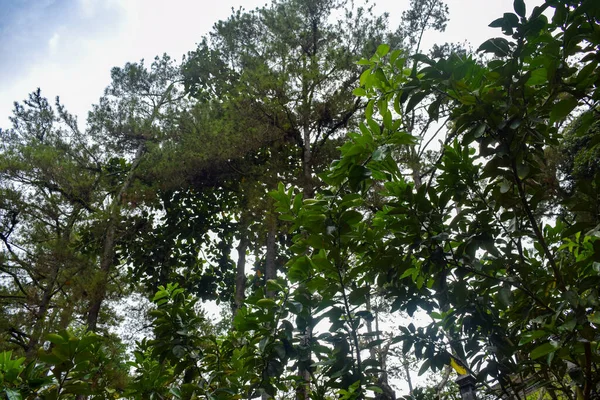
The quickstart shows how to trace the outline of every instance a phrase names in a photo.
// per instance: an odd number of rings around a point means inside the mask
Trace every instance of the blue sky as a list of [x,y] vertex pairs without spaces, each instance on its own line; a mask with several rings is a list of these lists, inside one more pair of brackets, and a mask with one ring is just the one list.
[[[215,21],[228,17],[232,8],[244,7],[250,9],[263,5],[270,0],[0,0],[0,127],[9,128],[8,118],[15,100],[20,101],[39,86],[46,97],[53,98],[58,95],[70,111],[79,116],[81,126],[91,105],[97,101],[110,80],[110,69],[114,66],[121,66],[130,61],[149,60],[165,52],[179,61],[182,55],[193,49],[202,36],[208,33]],[[425,38],[425,46],[435,43],[469,41],[475,46],[490,36],[500,36],[500,32],[486,27],[489,23],[507,11],[512,11],[512,0],[447,0],[450,10],[450,21],[445,34],[428,34]],[[409,5],[409,0],[377,0],[377,13],[390,12],[390,26],[397,26],[403,9]],[[528,10],[542,0],[529,0]]]
[[101,8],[91,2],[72,0],[0,0],[0,11],[3,16],[0,20],[0,75],[0,84],[3,88],[12,81],[22,79],[40,61],[52,56],[56,56],[59,46],[64,46],[66,40],[75,46],[70,49],[81,52],[86,50],[81,44],[81,40],[94,37],[109,36],[117,32],[120,23],[124,22],[122,13],[114,3],[108,2]]

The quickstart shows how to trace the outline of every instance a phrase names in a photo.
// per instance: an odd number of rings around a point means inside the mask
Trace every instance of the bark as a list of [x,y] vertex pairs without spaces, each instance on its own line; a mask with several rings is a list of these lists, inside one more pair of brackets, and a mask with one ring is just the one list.
[[238,259],[236,267],[235,292],[233,315],[234,319],[237,313],[237,312],[242,306],[245,299],[246,279],[245,269],[246,261],[246,253],[248,245],[248,239],[245,230],[248,228],[242,223],[240,231],[241,236],[239,244],[237,248],[238,255]]
[[412,395],[413,391],[413,386],[411,377],[410,372],[409,364],[407,360],[406,361],[406,357],[403,353],[403,365],[405,372],[409,389],[409,394]]
[[36,357],[39,340],[42,335],[45,320],[52,297],[55,291],[55,286],[59,271],[58,265],[55,265],[52,271],[52,276],[47,286],[45,287],[41,303],[36,314],[36,321],[26,348],[26,356],[27,360],[31,360]]
[[311,165],[312,159],[312,154],[310,136],[310,131],[307,121],[303,127],[303,140],[304,144],[303,155],[303,172],[304,186],[303,184],[304,196],[305,198],[309,198],[313,196],[312,173],[312,169]]
[[451,373],[451,367],[447,365],[444,367],[444,371],[441,380],[436,387],[436,395],[438,399],[441,399],[442,392],[446,385]]
[[[384,347],[379,349],[379,355],[380,367],[382,371],[379,375],[377,380],[378,386],[382,389],[383,393],[378,393],[374,399],[381,400],[396,400],[396,394],[393,388],[389,384],[389,377],[387,371],[387,359],[389,352],[390,347],[392,343],[389,340]],[[412,394],[412,383],[407,369],[407,377],[410,390],[410,394]],[[408,366],[404,363],[406,368]]]
[[[277,273],[276,260],[276,250],[277,252],[276,243],[277,223],[275,215],[269,211],[266,219],[267,229],[266,258],[265,263],[265,281],[276,278]],[[266,290],[266,298],[273,298],[276,294],[272,291]],[[260,399],[265,400],[272,398],[267,393],[263,393]]]
[[[310,124],[310,117],[312,98],[312,94],[305,76],[303,77],[302,88],[302,126],[303,148],[302,156],[303,188],[303,194],[305,199],[313,197],[312,166],[312,154]],[[299,366],[298,370],[298,374],[301,379],[296,391],[296,400],[309,400],[311,391],[311,375],[309,370]],[[303,339],[305,345],[309,346],[312,339],[313,327],[309,324],[306,328]],[[317,37],[318,33],[317,26],[313,24],[312,34],[313,38],[313,55],[317,54]],[[303,61],[303,69],[307,69],[306,56]],[[311,69],[314,69],[314,57],[311,57]]]
[[[277,224],[276,217],[270,213],[267,217],[267,228],[268,230],[267,235],[265,271],[265,280],[267,281],[272,279],[276,279],[277,274],[276,257],[276,236]],[[267,290],[266,297],[270,298],[274,297],[275,293]]]
[[106,296],[106,292],[111,271],[115,263],[116,232],[121,209],[122,199],[132,183],[137,169],[145,152],[145,144],[141,143],[138,147],[128,175],[123,183],[118,194],[113,200],[110,206],[109,211],[108,224],[104,238],[103,249],[100,261],[100,268],[97,282],[92,294],[91,302],[88,310],[87,323],[87,331],[96,331],[100,312],[102,304]]

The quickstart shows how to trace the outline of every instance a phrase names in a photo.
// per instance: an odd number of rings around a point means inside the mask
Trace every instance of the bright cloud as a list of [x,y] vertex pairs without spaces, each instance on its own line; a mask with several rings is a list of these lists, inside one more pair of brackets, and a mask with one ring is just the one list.
[[48,44],[51,54],[55,54],[59,45],[60,38],[60,34],[57,32],[55,32],[52,36],[48,42]]

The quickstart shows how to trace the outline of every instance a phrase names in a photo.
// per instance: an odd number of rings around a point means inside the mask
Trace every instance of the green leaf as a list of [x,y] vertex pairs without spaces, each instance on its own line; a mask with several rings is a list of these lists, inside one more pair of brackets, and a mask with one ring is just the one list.
[[385,145],[383,145],[379,147],[373,152],[372,157],[371,157],[373,161],[383,161],[390,152],[389,146]]
[[519,178],[520,179],[524,179],[529,175],[530,169],[529,165],[525,163],[519,163],[521,164],[517,164],[517,174]]
[[526,6],[524,0],[515,0],[513,5],[515,11],[519,16],[524,17],[526,16]]
[[358,305],[365,304],[366,298],[369,294],[370,290],[370,288],[365,286],[366,287],[360,287],[353,290],[349,293],[348,299],[350,303],[354,305]]
[[384,393],[383,389],[378,386],[370,386],[365,389],[370,390],[376,393],[382,394]]
[[600,312],[596,312],[587,316],[589,322],[594,323],[592,324],[600,325]]
[[473,137],[476,138],[480,138],[485,133],[487,126],[485,123],[480,123],[473,128],[471,132],[473,133]]
[[558,345],[554,342],[547,342],[537,347],[531,352],[530,357],[534,360],[549,354],[550,353],[554,352],[558,347]]
[[376,53],[379,57],[383,57],[387,55],[389,53],[390,47],[390,46],[386,44],[382,44],[380,45],[379,45],[376,51]]
[[497,19],[491,22],[488,26],[493,28],[502,27],[504,23],[504,19],[502,18],[497,18]]
[[354,89],[352,93],[356,96],[361,97],[366,96],[367,94],[366,90],[362,87],[358,87]]
[[550,333],[546,331],[542,330],[535,330],[537,331],[523,333],[523,334],[519,342],[519,345],[523,345],[529,343],[534,340],[550,335]]
[[420,91],[415,93],[410,97],[410,98],[406,106],[405,113],[409,113],[422,101],[425,96],[427,96],[428,92],[424,91]]
[[424,374],[430,367],[430,363],[431,364],[429,359],[428,359],[424,361],[420,369],[419,368],[418,376],[420,376]]
[[48,334],[47,336],[47,340],[54,344],[65,344],[69,341],[67,339],[62,336],[58,334]]
[[563,119],[569,115],[578,105],[578,100],[571,95],[567,95],[567,96],[556,103],[553,107],[551,111],[550,116],[551,122],[555,122]]
[[477,51],[478,52],[492,53],[499,57],[505,57],[509,54],[510,50],[510,43],[506,39],[502,38],[493,38],[488,40],[481,44]]
[[365,110],[365,117],[367,120],[372,119],[372,117],[374,106],[374,102],[375,101],[371,100],[367,103],[367,106]]
[[340,217],[340,222],[345,223],[349,225],[354,225],[361,221],[363,219],[363,215],[359,212],[354,210],[347,210],[342,213]]
[[273,279],[268,279],[266,285],[268,291],[275,291],[273,292],[279,291],[283,291],[284,289],[277,281]]
[[256,303],[259,307],[264,308],[270,308],[276,306],[276,304],[274,300],[267,298],[262,298],[264,299],[259,299]]
[[16,390],[5,388],[4,391],[6,395],[8,400],[22,400],[22,396],[21,393]]
[[403,145],[412,145],[416,144],[417,140],[414,136],[409,133],[398,131],[400,132],[395,132],[389,140],[390,144]]
[[547,83],[548,79],[547,78],[547,72],[546,68],[539,68],[532,71],[530,76],[528,80],[524,83],[528,86],[542,85]]

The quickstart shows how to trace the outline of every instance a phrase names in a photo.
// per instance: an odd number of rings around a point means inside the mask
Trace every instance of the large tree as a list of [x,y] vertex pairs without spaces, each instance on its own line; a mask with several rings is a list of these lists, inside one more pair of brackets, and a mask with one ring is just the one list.
[[[288,0],[275,2],[253,11],[238,10],[227,20],[218,22],[211,33],[189,57],[184,67],[187,90],[201,101],[222,103],[226,117],[247,137],[264,146],[258,153],[266,158],[263,164],[254,169],[256,180],[262,184],[241,196],[244,207],[253,209],[255,213],[238,212],[238,254],[242,254],[249,244],[259,250],[260,270],[266,281],[275,280],[286,259],[277,243],[285,240],[285,228],[277,219],[273,202],[264,200],[267,192],[274,189],[279,181],[300,186],[306,198],[311,197],[320,184],[315,175],[333,159],[336,147],[349,127],[354,126],[357,113],[365,104],[351,94],[358,85],[362,67],[356,64],[359,58],[374,51],[378,42],[387,41],[397,47],[401,38],[388,32],[386,16],[373,16],[370,7],[337,0]],[[308,307],[305,313],[298,317],[297,324],[306,336],[298,343],[304,356],[299,359],[300,373],[305,381],[309,381],[312,317]],[[246,269],[242,255],[237,262],[235,301],[237,310],[245,297]],[[252,245],[247,231],[252,220],[259,240]],[[301,397],[308,397],[307,388],[301,385],[299,391]],[[272,297],[275,292],[267,290],[267,296]]]
[[58,101],[53,108],[37,89],[24,103],[16,103],[12,120],[13,128],[2,132],[2,147],[0,155],[0,174],[2,225],[0,237],[3,242],[0,265],[2,280],[2,316],[8,320],[3,323],[3,336],[22,347],[30,358],[34,355],[42,337],[47,333],[70,325],[83,312],[82,305],[91,287],[84,277],[94,269],[96,261],[85,252],[80,236],[82,226],[88,223],[100,199],[99,182],[101,167],[95,160],[96,148],[88,143],[85,137],[78,129],[75,119],[67,113]]
[[[594,398],[598,396],[599,331],[598,272],[599,241],[597,227],[580,213],[597,209],[597,171],[585,160],[594,149],[598,101],[598,26],[600,11],[597,1],[548,1],[528,13],[524,1],[516,0],[512,11],[491,23],[507,36],[486,40],[478,50],[488,56],[481,62],[459,53],[435,59],[420,54],[409,59],[384,45],[368,62],[371,66],[362,94],[371,102],[366,111],[366,122],[342,149],[343,155],[326,176],[331,189],[303,207],[291,207],[291,193],[280,190],[275,196],[302,234],[295,245],[313,250],[303,251],[290,263],[289,274],[293,283],[305,279],[308,270],[322,279],[318,289],[347,324],[344,330],[334,323],[331,332],[350,345],[346,352],[355,380],[364,362],[360,349],[361,323],[371,317],[362,304],[352,302],[375,289],[388,297],[395,308],[426,311],[434,321],[425,327],[400,326],[394,341],[401,341],[405,352],[411,351],[423,361],[422,371],[453,365],[460,374],[473,374],[479,388],[492,396],[524,398],[535,388],[553,398]],[[428,107],[429,117],[437,119],[439,105],[450,109],[448,130],[440,156],[421,182],[405,178],[406,165],[398,164],[395,157],[416,140],[414,133],[405,131],[402,118],[418,105],[434,97],[442,100]],[[555,159],[547,157],[549,149],[560,147],[563,129],[581,110],[585,113],[565,134],[569,141],[591,141],[586,150],[565,142],[561,148],[576,152],[565,159],[589,172],[585,178],[571,167],[581,186],[586,184],[585,195],[566,200],[552,185]],[[559,204],[567,212],[560,216],[547,204]],[[327,225],[312,223],[320,215]],[[379,201],[373,205],[374,192],[379,192]],[[360,377],[361,384],[369,379],[367,374]]]

